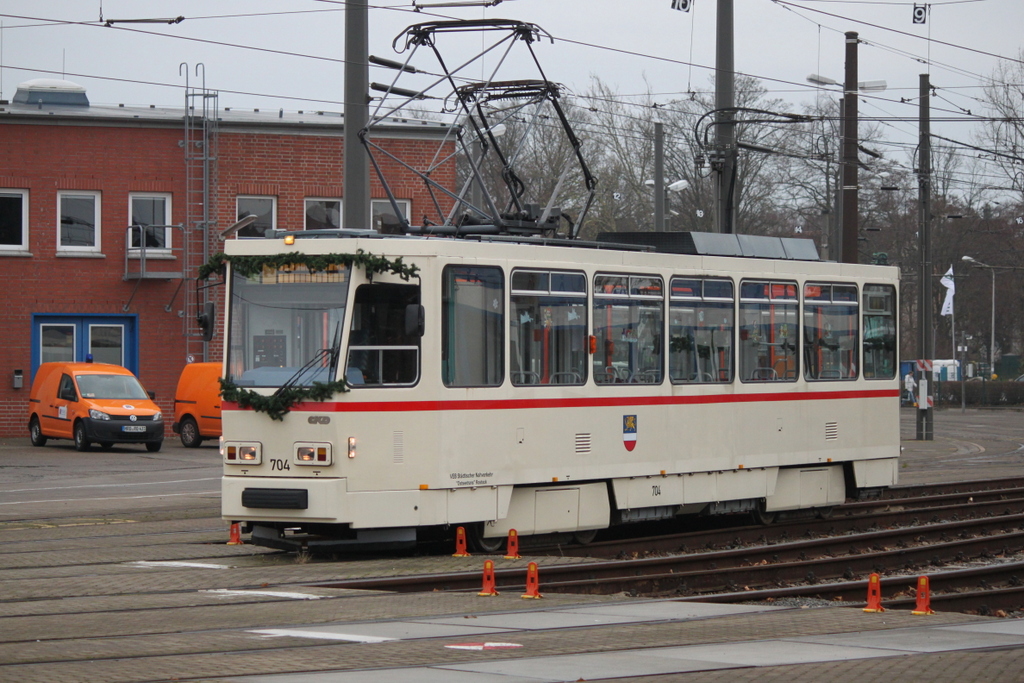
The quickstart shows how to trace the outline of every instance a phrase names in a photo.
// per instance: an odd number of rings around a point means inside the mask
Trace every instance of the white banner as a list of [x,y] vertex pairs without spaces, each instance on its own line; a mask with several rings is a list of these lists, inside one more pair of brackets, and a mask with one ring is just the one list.
[[955,283],[953,277],[953,269],[951,265],[949,269],[946,273],[939,281],[947,290],[945,299],[941,311],[941,315],[945,316],[949,315],[953,315],[953,300],[955,292]]

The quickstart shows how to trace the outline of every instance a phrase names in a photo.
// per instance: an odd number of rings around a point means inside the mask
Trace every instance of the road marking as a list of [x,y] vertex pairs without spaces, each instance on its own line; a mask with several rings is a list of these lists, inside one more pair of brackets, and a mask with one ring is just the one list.
[[221,569],[229,569],[229,567],[224,565],[210,563],[171,561],[134,561],[123,563],[130,566],[147,567],[165,567],[188,568]]
[[482,651],[483,650],[512,649],[522,647],[521,644],[512,643],[490,642],[484,643],[471,643],[443,646],[446,648],[453,649]]
[[397,640],[396,638],[380,637],[364,635],[334,633],[331,632],[297,629],[262,629],[249,631],[255,633],[269,637],[301,637],[317,639],[340,640],[355,642],[370,643],[379,643]]
[[222,491],[216,490],[214,491],[205,491],[185,493],[176,493],[113,497],[87,498],[58,499],[42,500],[26,500],[11,502],[0,502],[0,505],[26,505],[42,503],[78,502],[87,501],[118,500],[125,500],[182,496],[219,495]]
[[176,483],[186,483],[204,481],[219,481],[222,477],[212,477],[195,479],[132,483],[80,485],[51,487],[20,489],[14,489],[6,490],[5,493],[31,492],[54,490],[66,490],[88,488],[107,488],[112,487],[121,488],[135,486],[147,486]]
[[202,593],[211,593],[221,595],[226,597],[241,596],[263,596],[310,600],[314,600],[321,599],[322,596],[293,592],[273,591],[237,590],[221,589],[205,589],[198,591]]

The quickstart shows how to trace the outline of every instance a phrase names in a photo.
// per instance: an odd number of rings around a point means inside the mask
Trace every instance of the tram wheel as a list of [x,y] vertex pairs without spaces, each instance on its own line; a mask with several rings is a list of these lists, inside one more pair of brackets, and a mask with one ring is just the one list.
[[754,511],[751,513],[754,523],[766,526],[774,523],[777,517],[777,512],[767,512],[765,509],[765,503],[762,499],[758,504]]
[[597,535],[598,531],[596,528],[591,530],[587,530],[574,532],[573,537],[575,542],[580,545],[588,545],[593,542]]
[[504,551],[507,539],[505,536],[491,537],[483,537],[484,525],[480,523],[469,525],[466,530],[467,536],[467,543],[473,551],[488,554],[496,554]]

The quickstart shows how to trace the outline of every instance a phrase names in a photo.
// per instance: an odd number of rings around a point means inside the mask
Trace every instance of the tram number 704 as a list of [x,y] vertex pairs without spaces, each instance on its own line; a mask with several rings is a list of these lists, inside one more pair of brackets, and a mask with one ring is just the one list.
[[652,485],[652,497],[659,496],[661,495],[661,489],[660,485]]
[[275,459],[271,458],[270,461],[272,471],[290,471],[290,466],[288,461],[284,459]]

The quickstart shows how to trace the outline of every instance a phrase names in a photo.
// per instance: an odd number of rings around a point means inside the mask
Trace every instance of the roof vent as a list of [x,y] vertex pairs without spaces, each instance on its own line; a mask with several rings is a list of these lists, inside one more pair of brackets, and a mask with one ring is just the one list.
[[89,102],[85,88],[71,81],[56,79],[33,79],[19,84],[13,100],[13,104],[37,105],[89,106]]

